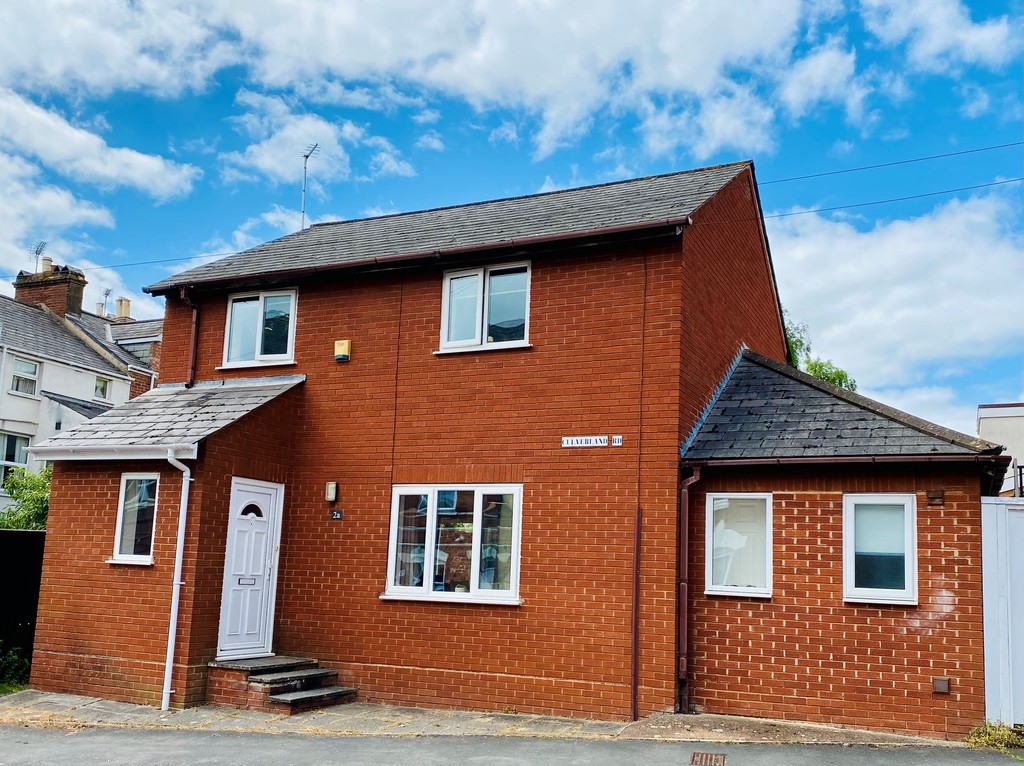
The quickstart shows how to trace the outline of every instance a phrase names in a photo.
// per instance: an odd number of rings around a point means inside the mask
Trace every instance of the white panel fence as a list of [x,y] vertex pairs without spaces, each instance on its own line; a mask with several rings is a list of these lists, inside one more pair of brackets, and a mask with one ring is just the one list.
[[1024,723],[1024,498],[982,498],[982,519],[986,719],[1006,723]]

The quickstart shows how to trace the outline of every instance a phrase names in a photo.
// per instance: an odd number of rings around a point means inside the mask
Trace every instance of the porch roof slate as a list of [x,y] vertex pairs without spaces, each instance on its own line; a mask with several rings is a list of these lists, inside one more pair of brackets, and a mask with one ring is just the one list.
[[999,455],[1002,446],[943,427],[833,385],[746,349],[726,378],[718,396],[680,451],[685,462],[774,459],[875,457]]
[[160,456],[160,452],[175,448],[178,457],[195,457],[199,442],[226,427],[304,381],[304,374],[278,377],[201,382],[188,389],[182,384],[162,385],[69,430],[27,449],[37,457],[49,459],[103,459],[95,455],[120,452],[125,457],[149,451],[146,456]]
[[75,412],[88,418],[92,418],[111,409],[112,405],[100,404],[44,390],[40,394],[49,399],[67,407]]
[[144,289],[151,294],[165,294],[183,286],[196,286],[211,283],[240,283],[248,279],[283,279],[290,274],[342,268],[421,257],[425,258],[504,246],[521,246],[555,238],[564,239],[631,230],[683,221],[734,178],[753,165],[749,160],[730,164],[573,189],[365,219],[323,223],[162,280]]

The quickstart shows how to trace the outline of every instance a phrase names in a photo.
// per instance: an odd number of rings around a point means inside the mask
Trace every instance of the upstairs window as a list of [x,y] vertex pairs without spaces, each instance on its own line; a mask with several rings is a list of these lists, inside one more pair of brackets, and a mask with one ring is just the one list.
[[39,365],[35,362],[15,357],[13,363],[12,391],[29,395],[35,395],[37,391],[37,386]]
[[530,264],[520,263],[474,269],[446,272],[443,284],[442,318],[440,350],[466,350],[523,346],[528,344]]
[[851,494],[843,497],[844,595],[845,600],[872,603],[917,604],[916,497],[911,494]]
[[108,399],[110,381],[108,379],[97,377],[95,381],[94,394],[94,398],[104,400]]
[[123,563],[152,564],[154,523],[157,500],[158,474],[142,474],[128,473],[122,475],[120,489],[113,561]]
[[770,597],[772,592],[772,498],[771,494],[735,493],[728,494],[708,493],[706,503],[706,549],[705,594]]
[[468,601],[518,604],[519,532],[522,485],[444,485],[394,486],[393,493],[388,578],[384,597],[426,600]]
[[27,469],[27,456],[25,450],[29,443],[28,437],[5,433],[0,433],[0,487],[6,479],[11,470],[15,468]]
[[295,327],[294,317],[296,298],[296,291],[280,291],[231,296],[229,300],[226,332],[224,366],[244,366],[292,362]]

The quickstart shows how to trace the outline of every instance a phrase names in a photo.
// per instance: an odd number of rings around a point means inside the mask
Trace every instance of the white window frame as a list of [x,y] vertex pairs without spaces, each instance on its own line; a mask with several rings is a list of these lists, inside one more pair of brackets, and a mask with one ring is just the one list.
[[[100,376],[97,376],[94,384],[94,399],[105,401],[110,401],[110,390],[112,383],[111,379]],[[103,382],[105,392],[103,396],[96,394],[96,390],[99,386],[100,382]]]
[[[392,493],[390,533],[385,590],[380,599],[390,599],[519,605],[519,583],[522,513],[522,484],[431,484],[426,485],[393,485]],[[468,592],[432,591],[433,577],[424,576],[422,584],[415,586],[394,585],[399,531],[399,498],[403,495],[426,494],[428,499],[423,568],[424,573],[434,573],[435,542],[438,516],[437,503],[438,491],[475,491],[471,568]],[[512,494],[513,500],[512,556],[508,591],[479,588],[479,576],[482,524],[482,497],[486,494]]]
[[[155,543],[157,514],[159,507],[160,473],[125,473],[121,475],[117,511],[113,551],[113,556],[107,563],[149,565],[153,564],[153,551]],[[125,511],[125,499],[127,482],[133,480],[156,480],[156,488],[154,494],[154,505],[150,551],[149,555],[133,554],[124,554],[120,552],[120,543]]]
[[0,492],[5,496],[7,495],[6,491],[2,489],[2,479],[7,478],[4,476],[6,468],[19,468],[28,470],[28,456],[26,452],[25,457],[25,463],[20,463],[6,460],[6,439],[11,438],[21,438],[26,440],[26,447],[30,443],[31,437],[25,434],[19,434],[5,431],[0,433],[0,446],[4,447],[0,451]]
[[[706,494],[705,544],[705,595],[744,596],[763,598],[771,598],[773,586],[773,522],[772,493],[719,492]],[[714,538],[714,501],[722,499],[760,499],[765,501],[765,562],[766,572],[765,587],[726,585],[712,585]]]
[[[913,605],[918,605],[917,506],[916,495],[911,493],[885,494],[843,494],[843,584],[845,601],[867,603]],[[860,504],[888,504],[904,506],[905,578],[905,589],[856,588],[855,583],[855,532],[854,517],[856,507]]]
[[[297,289],[249,292],[228,295],[227,308],[225,324],[222,364],[218,369],[276,365],[292,363],[294,359],[294,350],[297,319]],[[291,309],[287,351],[282,354],[260,354],[261,326],[266,298],[288,296],[291,300]],[[234,301],[249,298],[258,298],[257,313],[258,319],[253,329],[256,338],[254,356],[252,360],[227,361],[231,336],[232,306]]]
[[[24,357],[14,356],[11,368],[12,370],[12,383],[9,391],[15,395],[38,398],[40,370],[40,364],[37,360],[29,359]],[[33,384],[33,388],[32,392],[25,392],[16,390],[16,380],[20,378],[24,380],[30,380]],[[35,373],[32,375],[22,374],[16,371],[16,366],[18,362],[35,365]]]
[[[471,351],[485,349],[520,348],[529,347],[531,287],[531,266],[529,261],[514,262],[498,264],[472,269],[462,269],[445,272],[442,287],[442,304],[439,351],[446,352]],[[519,340],[496,342],[488,342],[484,333],[489,307],[489,295],[487,284],[491,272],[525,267],[526,289],[524,335],[523,339]],[[479,284],[477,298],[476,335],[471,340],[448,341],[450,289],[451,280],[472,275],[478,276]]]

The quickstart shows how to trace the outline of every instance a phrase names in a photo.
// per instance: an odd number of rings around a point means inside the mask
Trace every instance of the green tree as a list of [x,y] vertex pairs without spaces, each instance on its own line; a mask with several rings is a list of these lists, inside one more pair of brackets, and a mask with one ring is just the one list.
[[812,349],[807,323],[795,322],[784,308],[783,312],[786,329],[786,337],[792,359],[795,366],[813,376],[855,393],[857,389],[857,383],[845,370],[837,366],[830,360],[824,360],[819,357],[811,355]]
[[11,470],[4,482],[3,487],[13,500],[14,505],[5,511],[0,512],[0,529],[16,529],[39,530],[45,529],[48,511],[52,471],[49,466],[38,473],[32,473],[24,469],[16,468]]

